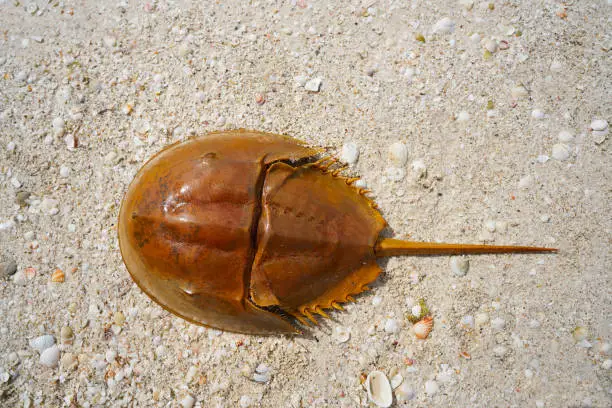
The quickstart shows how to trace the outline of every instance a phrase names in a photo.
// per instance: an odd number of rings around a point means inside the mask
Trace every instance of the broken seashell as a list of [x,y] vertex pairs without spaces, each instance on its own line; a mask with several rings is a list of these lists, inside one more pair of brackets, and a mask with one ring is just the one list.
[[400,374],[395,374],[397,375],[393,376],[390,383],[392,388],[395,389],[401,385],[404,379],[402,375]]
[[64,282],[65,278],[65,274],[64,273],[61,269],[57,269],[52,273],[51,280],[53,282],[59,283]]
[[408,401],[413,399],[416,397],[416,393],[412,387],[407,383],[403,382],[401,385],[395,392],[396,397],[398,402]]
[[334,329],[332,336],[334,340],[337,344],[339,344],[347,342],[350,338],[351,333],[349,328],[348,328],[341,326],[336,326]]
[[413,328],[415,335],[418,339],[426,339],[431,331],[433,324],[433,319],[431,316],[427,316],[414,324]]
[[369,400],[379,407],[383,408],[387,408],[391,406],[393,400],[392,389],[388,379],[384,373],[380,371],[372,371],[367,376],[365,384]]

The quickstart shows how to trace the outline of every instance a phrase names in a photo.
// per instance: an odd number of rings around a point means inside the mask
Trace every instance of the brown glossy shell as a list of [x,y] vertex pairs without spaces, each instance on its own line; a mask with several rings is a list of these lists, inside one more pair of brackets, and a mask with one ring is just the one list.
[[297,331],[287,316],[291,315],[303,322],[313,313],[326,314],[322,309],[335,307],[360,292],[380,274],[374,247],[385,222],[371,202],[345,179],[327,172],[324,167],[304,159],[312,158],[318,152],[289,137],[261,132],[239,130],[213,133],[170,146],[153,157],[140,170],[129,187],[120,210],[119,239],[122,256],[130,274],[143,291],[167,310],[192,322],[224,330],[248,333],[291,333]]

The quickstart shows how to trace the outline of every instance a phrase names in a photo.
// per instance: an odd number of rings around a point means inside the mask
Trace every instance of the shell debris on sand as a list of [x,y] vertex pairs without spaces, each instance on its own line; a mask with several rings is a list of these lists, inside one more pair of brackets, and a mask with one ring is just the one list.
[[384,373],[380,371],[373,371],[368,374],[365,383],[365,385],[369,400],[374,403],[377,407],[386,408],[390,407],[393,401],[393,393],[391,385],[388,379]]

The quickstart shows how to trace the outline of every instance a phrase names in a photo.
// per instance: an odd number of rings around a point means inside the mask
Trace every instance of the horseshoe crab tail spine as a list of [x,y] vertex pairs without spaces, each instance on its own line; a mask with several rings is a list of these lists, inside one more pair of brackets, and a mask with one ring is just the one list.
[[439,255],[485,254],[506,253],[530,253],[557,252],[557,248],[552,248],[521,246],[502,246],[471,244],[458,244],[440,243],[420,242],[406,241],[394,239],[380,239],[375,246],[375,253],[377,257],[402,256]]

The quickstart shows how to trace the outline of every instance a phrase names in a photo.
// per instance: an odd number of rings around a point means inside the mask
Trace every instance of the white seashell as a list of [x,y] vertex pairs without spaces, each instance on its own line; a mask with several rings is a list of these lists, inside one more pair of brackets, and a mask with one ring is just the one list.
[[451,33],[454,31],[455,27],[455,22],[449,18],[448,17],[444,17],[436,23],[433,27],[433,32],[443,34],[447,33]]
[[404,380],[402,375],[400,374],[395,374],[397,375],[393,376],[390,382],[392,388],[395,389],[401,385],[403,381]]
[[415,335],[418,339],[426,339],[431,331],[433,324],[433,319],[430,315],[422,319],[414,324],[413,328]]
[[469,113],[465,111],[462,111],[458,113],[456,119],[459,122],[466,122],[470,119],[470,115]]
[[251,397],[247,395],[242,395],[240,398],[239,403],[240,407],[243,408],[248,408],[252,406],[253,405],[253,401]]
[[606,370],[608,370],[612,368],[612,360],[610,359],[606,359],[602,364],[602,368]]
[[450,266],[451,270],[455,276],[461,277],[466,275],[469,269],[469,259],[465,257],[461,256],[451,257],[450,262]]
[[399,182],[399,181],[403,180],[406,175],[406,170],[403,168],[392,167],[388,167],[385,171],[385,174],[388,179],[395,182]]
[[415,179],[420,179],[426,176],[427,172],[427,167],[424,162],[423,159],[418,159],[412,162],[412,168],[414,175]]
[[358,161],[359,155],[359,148],[354,142],[350,142],[343,145],[340,156],[340,160],[344,163],[350,164],[350,165],[354,164]]
[[357,188],[366,188],[367,186],[366,181],[362,179],[355,181],[354,186]]
[[253,375],[253,379],[255,382],[262,383],[266,383],[270,381],[271,379],[271,375],[269,367],[263,363],[262,363],[257,366]]
[[385,332],[390,333],[392,334],[400,332],[400,328],[398,323],[396,319],[389,319],[387,320],[386,320],[384,328]]
[[190,395],[186,395],[180,400],[180,404],[182,408],[192,408],[195,404],[196,401],[194,397]]
[[558,140],[561,142],[565,143],[573,141],[574,137],[571,132],[567,130],[562,130],[558,135]]
[[599,119],[597,120],[593,120],[591,123],[590,128],[594,131],[603,131],[607,129],[608,128],[608,124],[606,120],[603,120]]
[[350,338],[351,334],[350,329],[342,326],[336,326],[333,332],[332,337],[337,344],[339,344],[347,342]]
[[373,306],[377,306],[381,304],[382,302],[382,297],[378,296],[374,296],[372,300],[372,304]]
[[439,391],[439,387],[436,381],[434,380],[430,380],[425,382],[425,391],[429,396],[433,396],[434,395]]
[[415,392],[411,386],[405,382],[404,382],[396,389],[395,394],[398,402],[407,401],[414,399],[416,397],[416,393]]
[[473,316],[469,315],[465,315],[467,316],[463,316],[461,320],[461,324],[464,328],[469,330],[474,328],[475,324],[475,320]]
[[535,119],[539,120],[544,119],[546,115],[545,114],[542,110],[538,109],[534,109],[532,112],[532,117]]
[[495,53],[498,49],[498,42],[493,39],[489,39],[485,41],[483,45],[485,49],[491,53]]
[[29,343],[30,347],[34,348],[35,349],[40,352],[42,352],[46,349],[54,345],[55,343],[55,338],[51,335],[45,335],[32,339]]
[[386,408],[390,407],[393,401],[392,389],[388,379],[384,373],[380,371],[371,371],[367,377],[365,384],[369,400],[379,407]]
[[522,85],[518,85],[511,89],[511,95],[514,99],[518,99],[526,97],[530,94],[529,93],[526,88]]
[[304,87],[307,91],[314,92],[319,92],[320,89],[322,84],[322,79],[320,78],[314,78],[312,79],[311,79],[305,83]]
[[506,356],[508,352],[508,349],[504,346],[500,346],[502,345],[495,347],[493,350],[493,354],[497,357],[502,358]]
[[506,323],[504,319],[498,317],[498,318],[493,319],[491,322],[491,327],[497,330],[502,330],[506,327],[505,326]]
[[48,367],[52,368],[57,366],[60,356],[60,351],[57,345],[53,345],[42,352],[40,356],[40,363]]
[[478,313],[475,317],[475,321],[476,325],[481,326],[485,324],[489,321],[489,317],[488,313],[484,312],[480,313]]
[[571,149],[569,145],[562,143],[557,144],[553,145],[552,150],[552,157],[557,160],[561,161],[566,160],[570,157],[571,153]]
[[412,306],[411,311],[412,316],[417,317],[415,318],[420,318],[421,316],[422,311],[422,307],[418,304]]
[[459,5],[467,11],[469,11],[473,8],[474,4],[474,1],[472,0],[459,0]]
[[389,150],[389,156],[394,165],[401,167],[405,165],[408,159],[408,150],[405,144],[400,142],[397,142],[390,145]]
[[406,297],[405,301],[406,305],[411,310],[414,305],[415,307],[416,301],[414,298],[410,297]]

